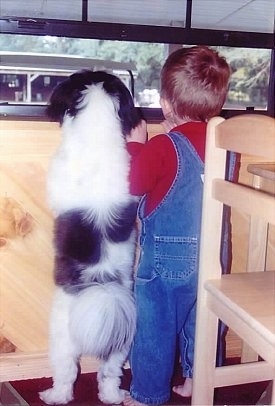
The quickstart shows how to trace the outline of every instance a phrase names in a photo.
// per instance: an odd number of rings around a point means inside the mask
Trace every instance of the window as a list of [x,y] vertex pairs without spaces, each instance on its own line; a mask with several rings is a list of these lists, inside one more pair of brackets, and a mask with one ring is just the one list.
[[[129,71],[133,74],[135,102],[137,106],[146,107],[159,107],[159,79],[161,67],[168,54],[168,46],[164,44],[156,44],[116,41],[93,40],[58,37],[13,36],[12,48],[9,39],[9,35],[2,35],[0,39],[1,49],[8,49],[15,52],[2,53],[0,65],[0,79],[1,83],[0,102],[21,103],[46,103],[54,87],[74,71],[82,68],[107,69],[118,75],[131,90],[131,77]],[[243,109],[250,107],[263,110],[267,110],[268,92],[271,54],[271,50],[224,47],[215,47],[220,53],[226,57],[232,68],[232,74],[228,96],[225,106],[228,109]],[[16,51],[22,48],[36,50],[38,53],[17,53]],[[121,69],[117,63],[121,63]]]
[[[2,18],[14,16],[24,17],[30,19],[50,19],[74,21],[80,21],[85,18],[89,22],[117,23],[139,25],[175,27],[185,27],[192,24],[192,28],[200,28],[207,29],[273,33],[274,27],[274,13],[275,5],[272,0],[150,0],[57,0],[1,0],[1,14]],[[188,10],[193,13],[188,15]],[[187,20],[191,17],[191,21]]]
[[227,60],[230,64],[232,72],[227,100],[224,107],[228,109],[241,109],[252,108],[256,110],[267,110],[268,104],[268,92],[270,76],[271,54],[271,50],[259,49],[219,47],[215,47],[217,51],[221,53]]
[[[273,27],[274,3],[269,0],[171,0],[150,1],[146,0],[111,0],[61,0],[57,2],[53,0],[24,0],[1,0],[0,37],[0,103],[4,106],[42,106],[46,104],[53,89],[64,77],[81,68],[106,69],[120,76],[134,94],[137,107],[159,108],[159,79],[161,67],[168,54],[175,47],[202,44],[213,46],[226,57],[232,68],[231,82],[225,109],[236,110],[250,108],[274,113],[274,84],[273,53],[274,44]],[[17,54],[16,61],[12,67],[8,61],[8,53]],[[27,65],[26,58],[30,61]]]

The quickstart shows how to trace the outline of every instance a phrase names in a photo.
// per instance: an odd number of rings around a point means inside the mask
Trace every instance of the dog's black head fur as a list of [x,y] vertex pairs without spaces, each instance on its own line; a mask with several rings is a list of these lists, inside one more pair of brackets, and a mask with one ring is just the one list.
[[50,99],[50,103],[47,109],[47,114],[52,120],[57,121],[62,125],[65,114],[75,118],[80,109],[79,104],[81,101],[83,96],[82,92],[90,85],[94,84],[101,83],[103,88],[106,92],[108,94],[119,102],[119,107],[118,114],[121,121],[122,129],[122,133],[126,135],[139,124],[141,117],[139,111],[135,107],[131,93],[121,80],[116,76],[103,71],[98,71],[84,70],[75,73],[58,85],[54,90]]

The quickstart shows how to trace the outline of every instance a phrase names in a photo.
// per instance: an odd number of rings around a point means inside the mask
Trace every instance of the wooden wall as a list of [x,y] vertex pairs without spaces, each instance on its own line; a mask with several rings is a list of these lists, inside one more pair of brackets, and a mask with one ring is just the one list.
[[29,122],[16,122],[2,121],[0,133],[0,260],[1,311],[0,316],[1,334],[13,343],[19,351],[26,352],[40,350],[46,350],[48,337],[48,318],[53,289],[52,273],[53,261],[52,236],[53,221],[52,216],[47,207],[46,199],[45,182],[49,159],[56,147],[59,139],[59,133],[58,126],[53,123]]

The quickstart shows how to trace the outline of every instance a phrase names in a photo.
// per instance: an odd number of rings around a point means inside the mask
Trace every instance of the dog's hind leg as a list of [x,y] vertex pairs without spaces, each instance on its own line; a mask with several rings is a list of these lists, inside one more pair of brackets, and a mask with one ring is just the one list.
[[78,369],[79,354],[76,346],[72,340],[69,330],[69,310],[71,303],[72,297],[61,290],[57,292],[53,308],[51,319],[50,338],[50,352],[49,354],[53,371],[53,386],[51,388],[39,393],[39,395],[42,401],[50,405],[65,404],[73,400],[73,393],[74,383],[77,377]]
[[122,368],[128,353],[128,351],[123,351],[111,354],[107,360],[103,362],[98,372],[97,376],[99,393],[98,394],[99,399],[104,403],[109,404],[120,404],[124,400],[125,396],[125,391],[122,389],[120,389],[121,377],[123,373]]
[[[39,393],[39,396],[42,401],[50,405],[68,404],[73,399],[73,395],[74,383],[77,377],[78,371],[78,359],[68,352],[66,356],[64,352],[60,358],[56,360],[56,364],[54,368],[53,379],[53,387]],[[62,352],[61,346],[60,351]],[[58,366],[58,361],[60,363]]]

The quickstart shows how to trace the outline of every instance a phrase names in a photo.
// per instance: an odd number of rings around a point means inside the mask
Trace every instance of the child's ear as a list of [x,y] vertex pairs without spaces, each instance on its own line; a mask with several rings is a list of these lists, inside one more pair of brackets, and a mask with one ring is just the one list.
[[166,99],[164,98],[160,98],[160,103],[163,113],[164,117],[167,117],[171,116],[172,112],[172,108],[170,102]]

